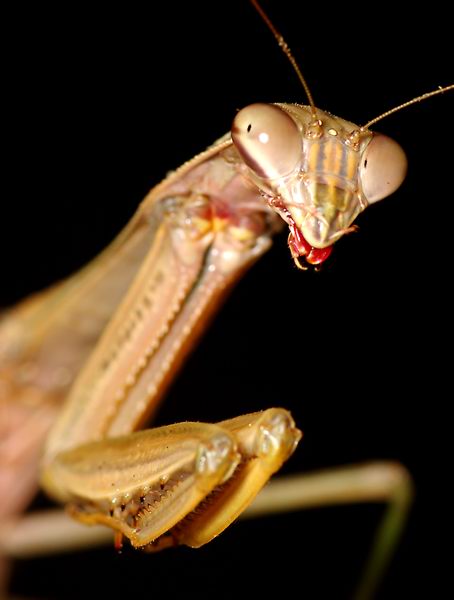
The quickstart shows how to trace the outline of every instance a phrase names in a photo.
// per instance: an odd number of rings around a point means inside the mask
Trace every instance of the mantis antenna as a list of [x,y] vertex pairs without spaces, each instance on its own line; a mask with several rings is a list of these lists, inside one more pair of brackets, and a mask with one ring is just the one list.
[[[307,96],[311,109],[312,114],[315,120],[317,119],[315,104],[308,85],[287,43],[271,21],[257,0],[250,0],[252,4],[270,30],[273,34],[279,45],[289,60],[301,83]],[[352,142],[356,139],[358,135],[368,130],[370,126],[390,115],[416,103],[420,102],[434,96],[454,89],[454,84],[450,84],[419,96],[388,110],[376,117],[372,119],[358,129],[353,131],[350,135]]]
[[360,132],[367,130],[370,126],[390,115],[403,109],[411,105],[422,101],[434,96],[454,89],[454,84],[451,84],[445,87],[440,87],[437,89],[419,96],[403,103],[393,108],[386,111],[380,115],[374,118],[369,121],[364,125],[360,127]]
[[278,44],[289,60],[301,83],[304,89],[310,105],[312,114],[315,121],[317,118],[316,109],[314,101],[308,85],[287,43],[271,21],[268,16],[260,5],[257,0],[250,0],[252,4],[273,34],[278,43]]

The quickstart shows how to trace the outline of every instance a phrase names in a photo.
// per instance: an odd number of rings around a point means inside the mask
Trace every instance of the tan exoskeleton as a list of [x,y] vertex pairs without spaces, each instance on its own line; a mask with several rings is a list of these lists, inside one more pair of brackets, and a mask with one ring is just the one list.
[[[389,195],[404,179],[406,163],[402,149],[388,137],[371,134],[367,126],[360,127],[319,110],[312,105],[252,105],[237,114],[230,134],[177,170],[148,195],[123,233],[97,260],[67,281],[24,302],[5,316],[0,333],[5,416],[11,407],[39,406],[32,418],[34,436],[45,432],[53,415],[53,406],[69,393],[68,402],[49,436],[42,464],[41,484],[51,496],[68,505],[71,514],[84,522],[106,524],[117,532],[117,545],[123,535],[135,546],[156,549],[172,544],[201,545],[211,540],[240,514],[293,451],[301,435],[289,414],[284,409],[272,409],[212,425],[189,422],[131,434],[150,419],[163,393],[225,294],[246,269],[269,248],[272,235],[281,227],[276,212],[290,226],[289,247],[297,263],[321,264],[335,241],[351,229],[353,220],[367,205]],[[295,500],[269,486],[262,497],[262,507],[273,508],[275,501],[285,507],[327,502],[327,498],[382,498],[393,494],[395,470],[381,466],[365,475],[360,469],[311,482],[300,479]],[[368,576],[366,593],[372,587],[386,562],[386,555]],[[5,436],[11,436],[7,451],[18,453],[11,433],[12,425],[5,420]],[[6,515],[18,501],[12,492],[2,508]],[[5,549],[14,553],[14,532],[5,535]],[[398,498],[405,512],[408,489]],[[29,437],[20,450],[24,455],[32,445]],[[29,495],[16,487],[22,503]],[[5,479],[15,456],[6,461]],[[90,359],[77,376],[90,353]]]

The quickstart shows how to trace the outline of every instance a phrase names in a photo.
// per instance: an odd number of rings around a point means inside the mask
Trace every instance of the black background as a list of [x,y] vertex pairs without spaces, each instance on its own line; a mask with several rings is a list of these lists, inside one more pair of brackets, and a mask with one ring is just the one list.
[[[452,150],[452,92],[403,111],[375,126],[401,143],[409,156],[409,176],[398,192],[360,217],[360,231],[337,244],[333,261],[321,274],[297,272],[286,250],[286,233],[277,239],[273,249],[236,288],[225,308],[187,364],[159,415],[159,424],[188,419],[213,421],[274,405],[289,407],[306,436],[285,471],[293,472],[377,459],[395,459],[408,466],[415,479],[417,495],[409,526],[378,597],[443,596],[448,561],[442,543],[450,523],[448,477],[451,324]],[[70,273],[103,248],[123,226],[145,193],[167,173],[226,132],[237,109],[256,101],[307,102],[295,75],[265,26],[246,1],[154,5],[146,10],[124,5],[96,9],[79,4],[18,10],[3,20],[6,38],[2,121],[4,165],[1,240],[1,301],[5,305]],[[276,591],[304,598],[349,598],[382,508],[374,505],[317,510],[237,524],[200,551],[181,549],[151,556],[130,551],[118,556],[113,549],[16,563],[13,579],[14,593],[36,598],[80,598],[104,592],[111,598],[185,595],[189,597],[230,597]],[[396,15],[392,5],[376,6],[377,15],[365,14],[363,2],[331,9],[311,3],[264,1],[264,5],[292,48],[313,92],[317,106],[360,124],[389,108],[452,80],[452,49],[446,16],[438,3]]]

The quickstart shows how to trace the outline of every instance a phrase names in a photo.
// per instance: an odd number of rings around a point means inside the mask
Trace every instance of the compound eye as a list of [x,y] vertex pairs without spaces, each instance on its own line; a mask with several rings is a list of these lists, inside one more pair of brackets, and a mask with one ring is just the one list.
[[374,134],[373,138],[365,150],[362,159],[359,172],[363,191],[369,204],[371,204],[382,199],[394,192],[401,184],[405,177],[407,169],[407,161],[405,153],[399,144],[387,136],[380,134]]
[[294,120],[286,113],[276,106],[268,104],[253,104],[238,112],[232,124],[232,139],[238,151],[247,165],[261,178],[273,179],[285,176],[291,173],[300,162],[302,154],[302,147],[301,136]]

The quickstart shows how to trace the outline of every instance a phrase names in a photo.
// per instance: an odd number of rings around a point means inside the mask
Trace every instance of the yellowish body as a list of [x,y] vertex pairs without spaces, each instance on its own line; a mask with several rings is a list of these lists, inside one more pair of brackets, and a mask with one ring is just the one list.
[[[251,106],[238,114],[233,126],[234,145],[229,134],[177,170],[150,192],[125,230],[101,256],[74,277],[26,301],[6,314],[0,328],[0,374],[7,403],[17,408],[40,405],[36,424],[44,436],[60,402],[69,397],[49,436],[41,466],[41,484],[50,495],[68,505],[71,514],[84,523],[102,523],[129,539],[134,546],[159,549],[171,544],[203,545],[227,527],[252,501],[271,476],[291,454],[302,435],[285,409],[271,409],[216,424],[184,423],[138,433],[152,417],[165,390],[232,285],[270,247],[272,236],[283,227],[279,215],[315,249],[324,249],[350,230],[355,216],[369,204],[394,191],[405,174],[406,160],[397,144],[313,107],[281,104]],[[285,492],[285,505],[292,507],[356,500],[393,499],[404,514],[410,497],[407,474],[395,465],[374,471],[372,478],[361,471],[334,478],[294,487],[296,495]],[[373,588],[391,551],[385,549],[366,578],[368,591]],[[278,125],[259,131],[257,138],[247,136],[263,118],[268,128],[268,115],[277,116]],[[14,489],[0,506],[6,516],[17,502]],[[280,505],[271,493],[257,511]],[[305,249],[292,239],[292,255],[299,258]],[[33,476],[20,501],[25,505],[33,490]],[[282,156],[281,123],[287,140]],[[383,180],[381,168],[391,169],[391,175]],[[257,139],[268,146],[257,151]],[[276,148],[269,140],[278,139]]]

